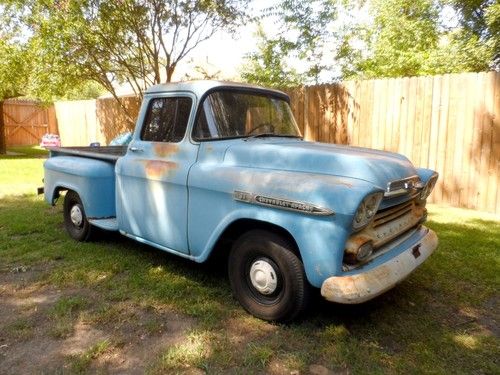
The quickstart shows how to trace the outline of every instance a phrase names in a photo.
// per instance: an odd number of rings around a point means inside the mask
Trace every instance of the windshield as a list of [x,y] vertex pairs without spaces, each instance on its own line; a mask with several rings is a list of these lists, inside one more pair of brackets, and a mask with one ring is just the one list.
[[300,132],[297,126],[288,103],[283,99],[265,94],[240,92],[232,90],[221,90],[209,94],[203,102],[202,107],[193,131],[193,138],[198,141],[203,140],[257,136],[262,135],[290,137],[301,137]]

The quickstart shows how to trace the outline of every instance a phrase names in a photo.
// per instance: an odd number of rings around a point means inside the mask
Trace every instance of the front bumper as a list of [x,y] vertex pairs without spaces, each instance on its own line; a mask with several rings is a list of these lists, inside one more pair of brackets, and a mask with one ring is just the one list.
[[427,234],[416,243],[412,245],[397,256],[378,266],[365,272],[343,276],[336,276],[326,279],[323,283],[321,289],[322,296],[329,301],[347,304],[355,304],[367,301],[379,295],[392,288],[404,279],[429,257],[436,248],[438,243],[437,235],[429,228]]

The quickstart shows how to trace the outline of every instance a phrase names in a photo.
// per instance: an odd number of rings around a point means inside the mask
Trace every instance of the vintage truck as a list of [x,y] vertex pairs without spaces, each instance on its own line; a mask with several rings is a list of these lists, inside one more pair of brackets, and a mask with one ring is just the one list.
[[229,281],[235,297],[248,312],[260,318],[273,321],[290,321],[305,309],[312,290],[317,287],[328,301],[349,304],[361,303],[380,295],[404,279],[437,248],[437,235],[423,225],[427,217],[426,201],[438,178],[437,173],[428,169],[416,168],[402,155],[369,149],[304,141],[291,112],[288,96],[282,92],[244,84],[213,81],[194,81],[153,86],[146,91],[132,138],[128,146],[52,148],[49,159],[45,162],[44,192],[46,201],[52,205],[64,191],[64,224],[70,236],[79,241],[89,240],[95,228],[118,232],[135,240],[198,262],[204,262],[215,253],[227,255]]

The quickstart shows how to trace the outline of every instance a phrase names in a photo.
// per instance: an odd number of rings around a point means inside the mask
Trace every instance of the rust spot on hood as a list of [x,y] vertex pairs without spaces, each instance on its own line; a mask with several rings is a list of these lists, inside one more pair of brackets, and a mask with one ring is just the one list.
[[163,143],[155,143],[153,146],[154,151],[155,155],[159,156],[160,157],[166,157],[173,154],[177,153],[177,152],[179,148],[177,144]]
[[150,161],[144,161],[146,173],[147,176],[153,178],[159,178],[165,175],[178,168],[178,163],[167,161],[148,160]]

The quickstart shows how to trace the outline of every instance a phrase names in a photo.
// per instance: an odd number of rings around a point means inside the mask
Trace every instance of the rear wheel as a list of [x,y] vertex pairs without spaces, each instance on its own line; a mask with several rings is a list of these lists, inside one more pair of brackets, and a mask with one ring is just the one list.
[[228,271],[230,281],[234,296],[247,311],[253,315],[264,320],[284,322],[292,320],[306,309],[309,297],[310,287],[306,278],[303,265],[299,258],[293,251],[292,245],[276,234],[262,230],[254,230],[245,234],[236,241],[229,256]]
[[77,241],[88,241],[91,239],[92,231],[92,227],[88,221],[84,210],[82,202],[78,194],[73,191],[68,191],[65,197],[63,211],[65,228],[70,236]]

